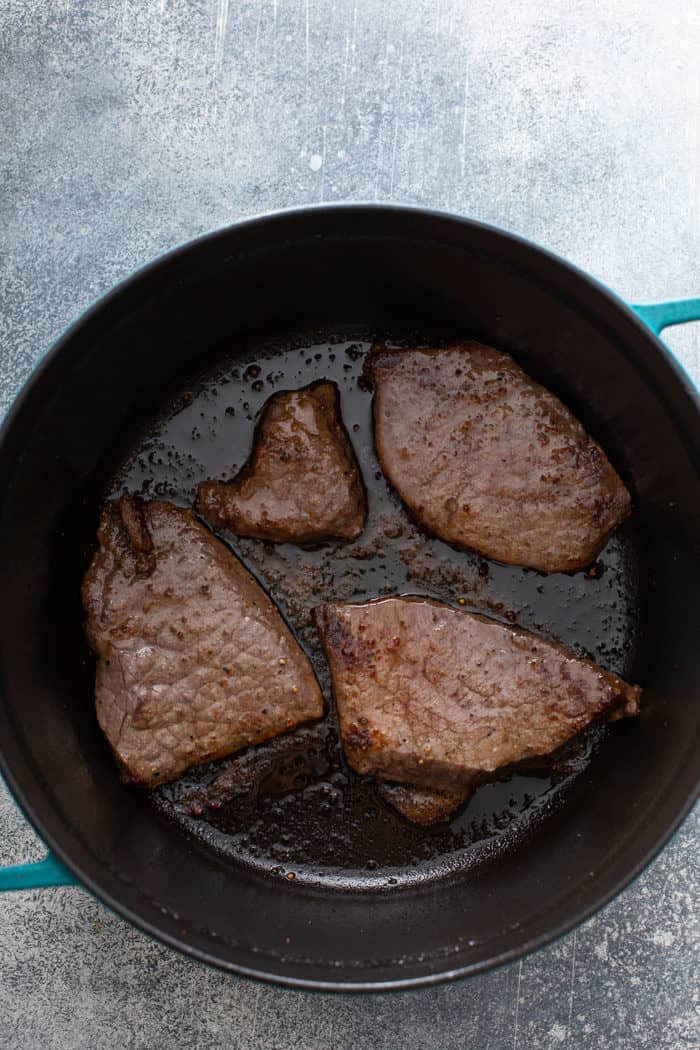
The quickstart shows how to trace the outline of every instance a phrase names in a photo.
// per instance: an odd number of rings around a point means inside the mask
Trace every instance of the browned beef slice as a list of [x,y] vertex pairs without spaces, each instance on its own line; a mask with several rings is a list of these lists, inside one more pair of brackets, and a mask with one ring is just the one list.
[[277,394],[267,403],[257,426],[251,459],[232,482],[207,481],[199,485],[197,510],[209,521],[218,526],[223,525],[239,535],[254,537],[275,542],[312,543],[328,539],[355,539],[363,530],[366,513],[365,493],[351,444],[340,420],[337,388],[333,383],[325,382],[299,390]]
[[593,562],[612,530],[631,512],[630,494],[602,451],[558,398],[528,377],[509,355],[474,342],[443,349],[372,350],[368,366],[376,390],[374,404],[376,442],[382,469],[421,526],[444,541],[479,551],[491,559],[552,572],[577,570]]
[[394,783],[379,781],[377,787],[378,795],[410,821],[422,825],[429,825],[449,821],[457,809],[464,803],[471,792],[469,788],[448,790],[430,789],[414,785]]
[[523,759],[553,751],[592,721],[637,714],[640,691],[586,659],[578,659],[558,645],[521,630],[428,599],[390,598],[359,604],[328,604],[315,611],[316,620],[330,663],[344,749],[354,770],[405,783],[449,790]]
[[150,787],[174,779],[189,766],[223,756],[272,737],[323,713],[323,700],[311,666],[272,602],[235,556],[197,521],[192,512],[161,501],[138,506],[130,497],[106,504],[99,524],[99,548],[84,579],[83,592],[88,640],[98,656],[96,680],[96,716],[128,778]]

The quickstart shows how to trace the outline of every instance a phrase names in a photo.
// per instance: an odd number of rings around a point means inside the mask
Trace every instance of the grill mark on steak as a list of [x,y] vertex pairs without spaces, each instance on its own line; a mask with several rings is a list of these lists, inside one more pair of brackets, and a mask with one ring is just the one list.
[[190,766],[229,755],[249,745],[259,743],[323,714],[323,698],[310,664],[272,602],[240,561],[196,519],[193,513],[165,502],[139,504],[128,496],[104,506],[98,531],[99,547],[82,585],[87,637],[98,658],[96,677],[96,714],[127,779],[150,787],[172,780]]
[[366,364],[375,388],[374,409],[376,446],[382,469],[416,520],[428,532],[459,547],[473,549],[497,561],[535,568],[545,572],[574,571],[592,564],[612,531],[631,513],[630,494],[602,450],[558,398],[527,376],[509,355],[474,341],[442,349],[387,350],[375,345]]
[[331,539],[353,540],[363,531],[366,515],[366,496],[351,444],[340,419],[338,390],[334,383],[323,382],[299,390],[277,394],[266,403],[256,429],[251,458],[232,482],[208,481],[199,484],[197,507],[202,516],[216,526],[225,526],[240,535],[281,543],[311,544]]
[[[585,659],[576,658],[561,646],[516,628],[429,599],[391,598],[356,604],[327,604],[314,611],[315,618],[330,664],[346,760],[358,772],[428,789],[455,790],[492,775],[497,770],[536,756],[552,754],[592,721],[634,716],[638,711],[640,690]],[[368,659],[347,661],[347,637],[361,637]]]

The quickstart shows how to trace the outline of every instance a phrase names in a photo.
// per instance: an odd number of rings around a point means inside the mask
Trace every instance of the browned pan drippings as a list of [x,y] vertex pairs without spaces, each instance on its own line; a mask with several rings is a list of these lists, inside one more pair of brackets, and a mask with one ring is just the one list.
[[362,369],[369,341],[320,341],[254,348],[222,362],[163,408],[112,488],[192,505],[200,480],[230,478],[247,460],[256,417],[271,394],[329,378],[339,386],[343,419],[360,464],[369,499],[368,524],[358,540],[307,550],[221,534],[259,579],[282,610],[314,664],[331,712],[327,723],[286,743],[281,739],[241,758],[192,770],[174,784],[157,789],[152,799],[168,816],[234,860],[291,878],[352,881],[379,885],[441,875],[473,862],[483,850],[518,834],[564,796],[608,730],[594,728],[575,740],[552,767],[521,770],[501,782],[480,786],[451,823],[427,828],[411,825],[380,799],[373,784],[348,773],[337,741],[327,665],[309,615],[320,602],[367,598],[397,593],[427,595],[551,637],[624,677],[631,670],[637,626],[639,579],[633,517],[610,539],[593,572],[545,576],[534,571],[492,563],[424,535],[411,521],[379,470],[372,437],[371,394]]

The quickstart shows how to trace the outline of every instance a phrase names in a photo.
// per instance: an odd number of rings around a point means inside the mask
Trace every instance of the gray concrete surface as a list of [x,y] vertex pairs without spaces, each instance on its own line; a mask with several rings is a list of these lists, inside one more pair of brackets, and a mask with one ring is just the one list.
[[[247,214],[296,203],[348,199],[391,199],[445,207],[511,228],[566,255],[634,301],[700,294],[700,12],[686,0],[355,0],[2,0],[0,15],[0,411],[8,405],[36,360],[73,316],[131,270],[176,243]],[[17,894],[0,899],[0,1046],[13,1048],[218,1047],[323,1050],[411,1048],[683,1050],[700,1046],[698,887],[700,829],[696,813],[642,878],[578,932],[516,965],[458,985],[418,993],[364,999],[312,995],[263,987],[207,970],[150,942],[76,888]],[[0,798],[0,863],[37,858],[42,850],[4,793]],[[689,371],[700,381],[698,325],[668,337]]]

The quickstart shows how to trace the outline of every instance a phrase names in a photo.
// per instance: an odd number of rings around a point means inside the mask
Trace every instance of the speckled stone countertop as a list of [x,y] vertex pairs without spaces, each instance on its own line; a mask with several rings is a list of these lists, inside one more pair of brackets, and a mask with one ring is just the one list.
[[[635,302],[700,294],[700,13],[686,0],[395,0],[7,0],[0,5],[0,412],[5,410],[37,359],[72,318],[131,270],[173,245],[248,214],[309,201],[377,199],[420,203],[445,208],[511,228],[561,253]],[[699,824],[697,810],[646,873],[605,910],[570,936],[515,965],[459,984],[408,994],[355,998],[284,991],[213,972],[146,939],[77,888],[21,893],[0,899],[0,1046],[13,1048],[210,1047],[328,1050],[601,1048],[667,1050],[700,1046]],[[38,858],[42,848],[0,787],[0,863]],[[673,330],[668,340],[690,373],[700,382],[700,325]]]

